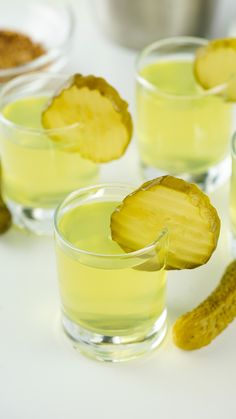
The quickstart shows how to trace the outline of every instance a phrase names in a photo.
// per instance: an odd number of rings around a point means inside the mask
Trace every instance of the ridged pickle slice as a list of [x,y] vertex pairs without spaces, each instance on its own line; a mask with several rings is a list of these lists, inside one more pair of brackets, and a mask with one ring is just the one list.
[[132,119],[128,109],[128,104],[122,99],[117,91],[103,78],[92,76],[84,76],[77,74],[71,78],[67,84],[51,101],[42,114],[42,123],[45,128],[50,129],[56,129],[65,127],[71,124],[72,128],[52,135],[52,140],[58,141],[67,145],[67,150],[73,152],[79,152],[82,157],[89,159],[95,162],[106,162],[117,159],[123,155],[131,139],[132,133]]
[[227,268],[219,284],[210,296],[191,312],[185,314],[178,319],[174,325],[173,330],[173,339],[175,344],[180,348],[186,350],[195,350],[207,345],[225,329],[236,316],[236,260],[234,260]]
[[216,247],[220,230],[220,220],[216,210],[211,204],[208,197],[195,185],[171,176],[163,176],[147,182],[138,189],[126,197],[113,213],[111,217],[111,229],[112,239],[118,243],[126,252],[134,251],[142,248],[152,243],[156,240],[163,229],[167,229],[169,233],[169,248],[167,254],[167,258],[166,269],[170,270],[175,269],[190,269],[201,265],[207,262]]
[[222,85],[226,85],[222,91],[227,99],[230,101],[236,101],[236,38],[226,38],[224,39],[217,39],[211,41],[205,46],[200,47],[197,51],[194,63],[194,73],[197,80],[202,87],[206,89],[210,89]]

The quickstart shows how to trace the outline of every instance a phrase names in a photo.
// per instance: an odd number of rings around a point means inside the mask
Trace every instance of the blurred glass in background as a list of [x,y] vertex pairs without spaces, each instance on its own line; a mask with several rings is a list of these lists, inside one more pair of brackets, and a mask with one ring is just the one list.
[[127,0],[91,0],[94,12],[102,30],[107,36],[121,45],[131,48],[138,49],[156,40],[167,37],[184,35],[208,38],[222,37],[229,35],[236,35],[236,0]]

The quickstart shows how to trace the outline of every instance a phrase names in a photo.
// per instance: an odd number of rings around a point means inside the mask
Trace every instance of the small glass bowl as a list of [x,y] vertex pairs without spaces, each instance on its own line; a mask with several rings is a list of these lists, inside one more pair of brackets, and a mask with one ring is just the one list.
[[17,2],[14,0],[6,0],[2,6],[0,17],[0,30],[8,30],[22,33],[29,36],[33,42],[41,44],[45,48],[46,53],[35,59],[25,64],[5,69],[0,69],[0,86],[16,76],[28,73],[34,71],[57,71],[64,67],[67,61],[69,49],[72,44],[72,40],[75,26],[74,15],[72,7],[67,4],[58,4],[57,0],[50,1],[49,5],[46,1],[27,1],[22,4],[22,1]]

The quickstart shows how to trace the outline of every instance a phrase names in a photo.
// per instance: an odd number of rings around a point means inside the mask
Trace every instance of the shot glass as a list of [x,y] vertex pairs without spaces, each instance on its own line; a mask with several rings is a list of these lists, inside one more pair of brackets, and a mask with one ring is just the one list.
[[[165,336],[167,328],[165,257],[168,243],[168,234],[164,229],[155,242],[144,248],[134,252],[126,253],[111,239],[110,226],[110,215],[122,199],[131,192],[132,188],[126,185],[114,184],[106,184],[81,189],[73,192],[59,206],[55,214],[55,237],[58,273],[62,312],[62,324],[67,335],[74,340],[79,351],[90,357],[103,361],[117,362],[135,358],[153,349],[159,345]],[[157,267],[155,271],[147,269],[154,259]]]
[[171,174],[198,184],[205,192],[210,192],[225,181],[230,176],[229,145],[232,127],[232,106],[224,100],[224,91],[226,84],[205,91],[195,80],[193,64],[196,50],[207,43],[205,39],[190,37],[178,37],[155,42],[144,49],[140,54],[137,60],[137,71],[136,75],[137,85],[136,93],[138,146],[143,173],[146,178],[151,178],[165,174]]
[[[78,126],[73,125],[53,130],[44,129],[41,124],[41,114],[48,101],[65,82],[68,76],[57,75],[44,73],[34,73],[34,74],[17,77],[6,84],[2,89],[0,95],[0,147],[2,171],[2,194],[13,215],[14,222],[18,225],[39,234],[46,234],[53,231],[53,214],[56,207],[65,197],[69,192],[83,186],[96,183],[98,179],[99,167],[91,161],[81,158],[78,152],[71,152],[68,148],[66,138],[72,136]],[[58,134],[66,139],[62,142],[57,142],[53,139]]]

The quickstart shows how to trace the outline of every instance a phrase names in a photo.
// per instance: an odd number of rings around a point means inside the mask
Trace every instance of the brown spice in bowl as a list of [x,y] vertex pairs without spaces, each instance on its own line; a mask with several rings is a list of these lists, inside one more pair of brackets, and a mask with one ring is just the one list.
[[0,69],[6,69],[16,67],[27,63],[37,58],[46,53],[46,51],[43,46],[33,41],[26,35],[22,33],[8,30],[0,30]]

